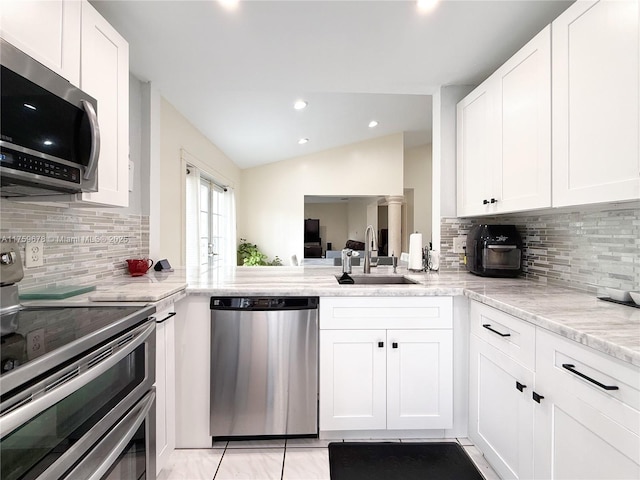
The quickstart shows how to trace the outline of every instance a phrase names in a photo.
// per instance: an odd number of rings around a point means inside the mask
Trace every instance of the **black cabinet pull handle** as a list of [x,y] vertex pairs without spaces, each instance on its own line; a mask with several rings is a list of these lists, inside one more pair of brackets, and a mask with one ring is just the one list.
[[534,391],[532,395],[533,396],[533,400],[537,402],[538,403],[540,403],[540,400],[545,398],[545,397],[538,394]]
[[393,342],[392,344],[392,348],[396,349],[397,347],[398,349],[398,344],[397,342]]
[[498,200],[494,198],[491,198],[490,203],[493,204],[498,202]]
[[504,334],[491,328],[491,324],[483,324],[482,326],[488,330],[502,337],[508,337],[511,335],[508,333]]
[[520,383],[521,382],[516,381],[516,387],[520,392],[524,392],[523,391],[527,386]]
[[489,204],[489,201],[485,199],[483,201],[484,206],[485,205]]
[[596,385],[601,388],[609,391],[614,390],[619,390],[619,386],[611,386],[605,385],[576,370],[575,369],[575,365],[571,364],[562,364],[562,367],[566,369],[572,373]]
[[176,315],[178,313],[176,312],[170,312],[164,319],[160,320],[156,320],[156,323],[159,324],[164,322],[170,318]]
[[378,341],[378,346],[379,348],[383,348],[384,346],[384,342],[380,341],[379,343]]

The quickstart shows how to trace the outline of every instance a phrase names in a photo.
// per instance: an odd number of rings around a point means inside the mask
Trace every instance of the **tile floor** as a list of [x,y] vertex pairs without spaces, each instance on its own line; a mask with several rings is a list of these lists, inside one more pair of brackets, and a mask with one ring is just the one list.
[[[328,443],[339,440],[299,439],[246,442],[234,441],[216,443],[212,449],[204,449],[176,450],[172,455],[167,465],[159,475],[157,480],[228,480],[233,479],[258,480],[330,480],[328,452]],[[383,440],[404,442],[421,441],[458,441],[469,455],[485,478],[489,480],[499,480],[497,474],[493,471],[477,448],[466,438],[458,439],[413,439],[401,440],[397,439]]]

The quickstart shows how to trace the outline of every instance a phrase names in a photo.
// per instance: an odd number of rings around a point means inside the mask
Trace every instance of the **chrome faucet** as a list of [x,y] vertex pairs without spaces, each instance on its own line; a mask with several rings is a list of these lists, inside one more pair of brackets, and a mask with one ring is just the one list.
[[372,225],[368,225],[365,232],[365,239],[364,268],[363,273],[367,274],[370,273],[371,263],[371,244],[373,242],[374,250],[378,250],[375,231]]
[[353,253],[353,249],[344,249],[341,251],[342,269],[343,274],[352,274],[352,261],[351,263]]

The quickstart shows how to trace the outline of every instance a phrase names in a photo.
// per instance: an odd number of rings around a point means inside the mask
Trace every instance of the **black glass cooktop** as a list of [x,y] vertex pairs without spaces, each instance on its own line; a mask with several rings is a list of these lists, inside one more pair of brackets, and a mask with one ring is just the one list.
[[[93,306],[91,307],[24,307],[16,312],[1,314],[2,334],[0,338],[0,375],[11,373],[41,357],[87,337],[96,337],[94,344],[98,343],[110,335],[110,329],[114,335],[118,333],[116,325],[125,323],[120,330],[125,329],[149,316],[143,312],[149,307],[115,306]],[[129,322],[121,322],[132,316]]]

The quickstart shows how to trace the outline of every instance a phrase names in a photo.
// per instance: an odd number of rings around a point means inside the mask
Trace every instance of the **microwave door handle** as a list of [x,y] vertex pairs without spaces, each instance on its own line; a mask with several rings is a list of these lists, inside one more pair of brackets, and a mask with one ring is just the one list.
[[487,247],[488,249],[497,250],[502,250],[500,251],[507,250],[512,250],[517,248],[517,246],[515,245],[488,245]]
[[96,112],[92,104],[86,100],[81,100],[81,102],[89,120],[92,143],[89,161],[83,177],[85,180],[89,180],[93,178],[97,167],[100,150],[100,131]]
[[149,413],[157,395],[152,390],[140,401],[138,405],[131,410],[77,466],[69,474],[66,478],[72,479],[93,480],[98,480],[102,478],[113,465],[129,443]]
[[28,403],[23,406],[9,412],[0,418],[0,431],[4,435],[8,434],[60,401],[70,394],[86,385],[100,376],[130,354],[148,338],[155,330],[155,322],[153,322],[135,339],[128,345],[105,360],[76,377],[71,379],[55,388],[54,388],[44,395]]

